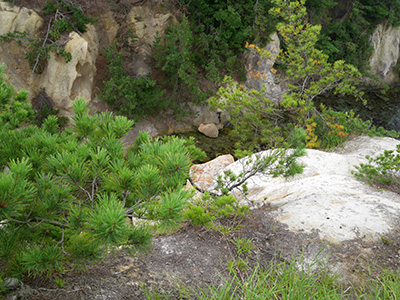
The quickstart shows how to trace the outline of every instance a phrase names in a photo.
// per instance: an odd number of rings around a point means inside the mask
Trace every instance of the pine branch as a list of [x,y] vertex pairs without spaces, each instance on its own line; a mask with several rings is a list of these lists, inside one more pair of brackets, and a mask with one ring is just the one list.
[[[25,224],[29,226],[29,223],[34,222],[46,223],[52,225],[62,228],[66,228],[70,227],[66,224],[55,221],[37,217],[24,221],[22,221],[14,219],[10,219],[8,220],[19,224]],[[0,222],[0,224],[5,224],[8,222],[4,221],[2,222]]]

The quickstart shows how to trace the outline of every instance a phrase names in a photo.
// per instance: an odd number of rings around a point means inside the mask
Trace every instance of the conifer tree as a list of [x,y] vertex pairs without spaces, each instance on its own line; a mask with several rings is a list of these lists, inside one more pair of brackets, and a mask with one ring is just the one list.
[[134,146],[126,149],[120,140],[134,123],[125,117],[105,113],[89,115],[85,99],[76,99],[73,104],[74,114],[71,126],[62,132],[57,127],[57,117],[49,116],[40,128],[27,124],[33,116],[33,111],[27,100],[27,91],[16,93],[12,86],[8,84],[1,68],[0,80],[0,269],[8,276],[53,276],[68,268],[81,267],[106,255],[114,249],[140,250],[150,245],[151,235],[149,228],[141,220],[151,221],[160,229],[174,227],[182,218],[181,212],[191,194],[181,188],[186,182],[192,157],[199,153],[189,141],[173,137],[151,139],[147,133],[141,133]]

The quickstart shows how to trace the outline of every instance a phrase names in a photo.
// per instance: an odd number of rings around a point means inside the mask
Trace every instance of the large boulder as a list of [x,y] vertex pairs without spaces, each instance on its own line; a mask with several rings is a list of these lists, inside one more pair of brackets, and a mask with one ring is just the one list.
[[[318,232],[321,238],[334,243],[341,242],[358,238],[368,241],[376,241],[380,239],[382,234],[388,233],[395,229],[400,213],[400,195],[390,192],[377,189],[355,179],[351,172],[354,166],[366,161],[365,156],[369,155],[374,156],[386,150],[394,149],[400,141],[389,138],[378,138],[360,137],[347,143],[340,153],[329,153],[316,150],[307,150],[307,155],[300,160],[305,166],[304,173],[288,180],[266,176],[254,176],[248,183],[249,192],[247,199],[260,203],[266,203],[275,209],[273,213],[275,220],[288,225],[289,229],[296,232]],[[229,169],[238,174],[243,170],[243,159],[228,166]],[[264,151],[263,156],[269,153]]]
[[375,75],[383,82],[390,85],[395,83],[399,83],[399,76],[398,72],[395,68],[398,62],[399,57],[400,35],[400,27],[393,27],[389,25],[379,24],[371,36],[371,44],[374,48],[374,52],[370,59],[371,73]]
[[69,36],[69,40],[64,49],[72,54],[72,60],[66,64],[65,59],[56,54],[51,53],[50,58],[43,73],[37,78],[38,83],[35,85],[45,89],[47,93],[52,99],[62,114],[69,116],[72,112],[72,103],[75,98],[82,97],[90,101],[92,98],[92,94],[94,86],[94,79],[96,71],[96,60],[98,55],[99,49],[98,37],[95,28],[91,25],[89,25],[86,32],[82,35],[72,31]]
[[234,159],[232,155],[228,154],[229,155],[222,155],[209,162],[202,164],[193,165],[190,170],[191,175],[193,183],[204,190],[209,190],[210,185],[218,174],[225,168],[233,163]]

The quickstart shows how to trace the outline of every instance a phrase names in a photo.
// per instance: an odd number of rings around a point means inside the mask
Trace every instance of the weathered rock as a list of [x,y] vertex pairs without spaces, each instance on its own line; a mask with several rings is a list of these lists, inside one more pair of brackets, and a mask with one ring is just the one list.
[[151,73],[150,58],[153,52],[153,44],[157,35],[162,37],[165,30],[170,22],[176,22],[175,17],[170,12],[160,13],[156,13],[154,1],[148,1],[144,5],[131,7],[132,8],[127,17],[128,28],[131,28],[136,38],[135,40],[130,41],[136,52],[134,55],[132,62],[128,67],[135,75],[146,75]]
[[5,279],[4,279],[3,283],[7,291],[8,290],[13,290],[17,289],[22,286],[22,282],[19,279],[15,278],[7,278]]
[[370,72],[378,77],[382,81],[387,84],[392,84],[397,83],[400,81],[398,72],[396,71],[395,67],[397,64],[399,57],[400,35],[400,27],[393,27],[389,25],[379,24],[373,33],[371,37],[371,44],[374,48],[374,52],[370,59],[370,64],[371,68]]
[[208,190],[212,182],[219,173],[226,167],[233,163],[234,159],[232,155],[228,154],[229,155],[223,155],[218,157],[213,160],[203,164],[193,165],[190,170],[192,178],[194,184],[198,186],[204,190]]
[[187,123],[192,123],[194,127],[195,125],[197,128],[201,124],[208,124],[212,123],[216,124],[220,130],[227,121],[227,117],[225,113],[220,110],[215,110],[217,111],[210,110],[209,106],[205,104],[200,105],[196,105],[193,103],[189,103],[190,110],[195,114],[195,117],[190,117],[184,120]]
[[75,98],[82,97],[89,101],[91,101],[94,82],[94,78],[96,70],[95,64],[98,53],[98,40],[96,32],[93,26],[89,25],[86,32],[82,35],[72,31],[69,36],[69,40],[64,49],[72,54],[72,60],[66,64],[64,59],[57,54],[51,53],[47,66],[38,80],[40,87],[45,88],[46,92],[52,99],[62,114],[69,116],[72,112],[72,103]]
[[[394,149],[400,141],[389,138],[378,138],[360,137],[348,143],[340,153],[328,153],[316,150],[307,150],[307,155],[300,160],[306,165],[304,173],[288,180],[266,176],[255,176],[248,183],[249,192],[248,199],[262,203],[266,197],[268,203],[275,208],[274,216],[277,221],[288,225],[291,230],[311,233],[317,231],[320,237],[331,242],[340,242],[357,238],[369,241],[378,241],[381,235],[389,232],[395,228],[400,212],[400,195],[391,192],[379,190],[355,179],[351,173],[355,165],[366,161],[365,155],[376,155],[387,149]],[[243,171],[242,159],[227,167],[237,174]],[[269,153],[264,151],[263,155]]]
[[247,53],[245,57],[245,63],[247,70],[246,76],[246,80],[245,84],[247,88],[253,89],[260,90],[265,87],[265,96],[269,98],[275,102],[280,102],[282,94],[282,89],[280,85],[276,84],[275,75],[272,69],[276,59],[279,54],[280,50],[280,42],[277,33],[270,34],[270,41],[267,45],[264,50],[268,51],[272,55],[268,58],[261,58],[259,54],[258,54],[253,51]]
[[113,12],[108,9],[104,11],[97,17],[98,21],[93,24],[96,30],[98,37],[99,48],[108,48],[114,41],[117,35],[119,29],[119,25],[116,21],[113,16]]
[[[30,36],[35,37],[37,36],[43,25],[43,20],[35,11],[22,7],[13,6],[13,5],[0,0],[0,34],[2,35],[11,32],[17,31],[24,32],[24,31],[28,32]],[[11,83],[15,86],[17,90],[22,89],[30,90],[29,80],[30,78],[31,70],[28,63],[24,58],[26,55],[25,49],[17,44],[15,40],[8,43],[0,43],[0,62],[5,65],[5,72],[8,76]]]
[[216,138],[218,137],[219,132],[217,126],[213,123],[209,124],[200,124],[199,128],[198,126],[198,131],[207,136],[207,137]]
[[146,132],[152,137],[157,137],[160,133],[160,131],[155,127],[153,123],[147,120],[144,120],[134,125],[136,126],[132,129],[124,136],[122,140],[125,146],[132,146],[139,135],[139,132]]
[[28,9],[24,7],[18,7],[0,0],[0,35],[7,34],[5,33],[18,31],[23,32],[27,32],[32,35],[37,35],[43,25],[43,20],[35,11]]

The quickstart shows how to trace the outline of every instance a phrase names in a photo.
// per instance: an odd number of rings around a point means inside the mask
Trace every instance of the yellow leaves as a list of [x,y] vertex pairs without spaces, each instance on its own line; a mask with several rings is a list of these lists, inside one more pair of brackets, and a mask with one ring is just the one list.
[[266,80],[267,79],[267,75],[265,73],[255,72],[251,70],[248,73],[252,78],[257,80],[258,79]]
[[348,133],[346,133],[342,130],[344,130],[344,126],[336,123],[327,122],[326,124],[332,129],[332,130],[328,132],[328,135],[333,136],[343,137],[343,138],[348,136]]
[[318,140],[318,136],[315,133],[315,131],[317,124],[315,121],[314,123],[312,119],[307,119],[306,122],[306,134],[307,132],[306,139],[306,147],[310,149],[317,148],[319,148],[321,143],[322,142]]
[[245,48],[248,49],[255,49],[256,47],[256,45],[254,44],[250,44],[247,42],[246,41]]
[[276,13],[280,13],[281,11],[280,7],[277,7],[275,10]]
[[278,73],[277,72],[277,70],[273,68],[272,67],[271,72],[274,74]]

